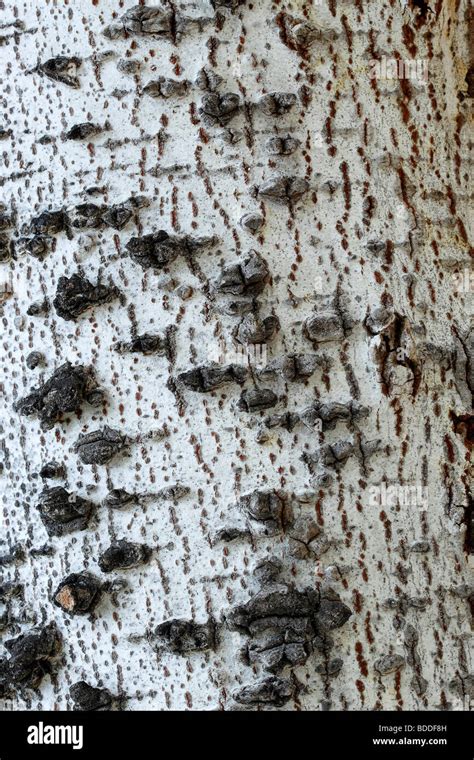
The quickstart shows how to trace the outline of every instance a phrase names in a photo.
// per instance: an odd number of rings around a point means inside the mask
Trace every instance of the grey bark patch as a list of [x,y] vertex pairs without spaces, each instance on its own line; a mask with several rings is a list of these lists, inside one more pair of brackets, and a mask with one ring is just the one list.
[[308,428],[313,429],[317,425],[317,421],[321,420],[321,429],[323,432],[335,429],[339,421],[343,421],[349,426],[355,422],[359,422],[363,419],[367,418],[370,413],[370,409],[354,401],[347,402],[349,403],[331,402],[323,403],[319,402],[315,402],[298,413],[299,418]]
[[109,206],[104,204],[100,205],[93,203],[85,203],[77,205],[71,214],[71,223],[73,227],[80,229],[95,229],[107,226],[117,230],[123,229],[134,216],[137,209],[149,203],[145,198],[140,196],[136,197],[132,197],[122,203]]
[[399,670],[404,667],[405,663],[405,659],[401,655],[395,654],[387,654],[379,658],[374,664],[374,669],[381,675],[385,675],[393,673]]
[[328,599],[322,598],[316,617],[317,626],[320,631],[330,631],[342,627],[348,620],[352,614],[351,610],[347,606],[337,599]]
[[44,355],[40,352],[34,351],[29,353],[26,359],[26,364],[28,368],[32,370],[44,363]]
[[[36,259],[42,261],[49,252],[50,250],[52,238],[45,235],[36,235],[30,238],[23,237],[18,239],[16,242],[16,248],[19,252],[23,252],[32,256]],[[64,228],[69,233],[68,220]]]
[[[0,555],[0,567],[4,567],[11,564],[16,564],[17,562],[21,562],[25,561],[26,557],[26,553],[24,547],[18,544],[13,546],[11,550],[8,553]],[[0,585],[0,600],[2,600],[2,591],[3,587]],[[0,617],[0,621],[2,621],[2,617]]]
[[221,8],[219,7],[227,8],[233,11],[245,4],[247,0],[211,0],[211,4],[214,9]]
[[316,672],[325,677],[333,677],[338,675],[341,670],[343,666],[343,660],[339,658],[334,658],[326,663],[318,665],[316,668]]
[[279,203],[285,203],[294,202],[300,199],[309,189],[309,184],[306,179],[301,177],[284,175],[277,175],[267,180],[257,187],[255,193],[265,199]]
[[238,114],[240,107],[240,96],[234,93],[227,93],[221,94],[214,92],[210,92],[203,96],[198,112],[206,126],[225,126]]
[[176,295],[182,300],[187,300],[192,297],[192,296],[194,292],[192,287],[188,285],[183,284],[176,289]]
[[103,225],[102,215],[108,207],[104,205],[100,205],[90,202],[78,204],[71,213],[71,220],[72,226],[78,229],[84,229],[88,228],[97,229]]
[[262,586],[276,581],[280,575],[283,569],[283,562],[277,557],[272,557],[258,562],[253,571],[253,574],[258,583]]
[[272,407],[276,405],[278,401],[278,396],[270,389],[262,389],[255,388],[244,390],[242,393],[237,404],[239,410],[251,413],[256,413]]
[[137,501],[137,496],[128,492],[123,489],[111,489],[108,493],[103,502],[104,506],[113,509],[120,509],[130,504],[135,504]]
[[140,237],[131,238],[126,245],[126,249],[130,257],[144,269],[152,268],[158,271],[174,261],[180,256],[190,259],[203,248],[213,245],[216,241],[215,237],[199,238],[194,238],[188,235],[181,236],[171,235],[163,230]]
[[269,139],[266,144],[266,147],[269,152],[274,155],[290,155],[296,151],[301,144],[299,140],[290,136],[284,137],[274,137]]
[[272,360],[260,370],[258,372],[259,376],[275,375],[279,375],[285,380],[291,382],[299,382],[307,380],[313,374],[317,368],[326,368],[326,360],[323,356],[314,354],[288,354]]
[[102,585],[99,580],[89,573],[83,572],[71,574],[60,583],[53,595],[53,602],[65,612],[71,615],[76,615],[85,614],[92,611],[98,602],[100,598],[102,590]]
[[231,145],[235,145],[239,143],[243,138],[243,132],[237,128],[228,127],[218,134],[219,138],[225,143]]
[[183,386],[196,392],[203,393],[212,391],[227,383],[236,383],[240,385],[245,381],[247,374],[246,368],[234,364],[223,366],[204,366],[198,367],[186,372],[180,373],[177,378],[178,382]]
[[50,308],[49,302],[45,298],[45,300],[33,302],[27,309],[25,313],[29,316],[39,316],[44,315],[48,313]]
[[134,216],[133,210],[134,206],[129,200],[128,202],[121,204],[117,204],[106,209],[102,215],[102,220],[107,226],[117,230],[122,230]]
[[262,292],[269,278],[269,271],[267,263],[259,254],[251,250],[242,262],[238,262],[225,268],[220,276],[214,285],[215,290],[219,293],[235,295],[256,295]]
[[240,223],[241,227],[252,234],[257,233],[262,227],[264,223],[264,219],[262,215],[257,213],[247,213],[240,219]]
[[143,89],[144,93],[154,98],[172,98],[184,96],[189,90],[190,83],[186,80],[177,80],[161,76],[156,80],[150,81]]
[[202,90],[215,91],[223,81],[223,78],[212,69],[213,68],[204,67],[199,70],[195,80],[195,83],[198,88]]
[[470,700],[474,700],[474,673],[468,673],[464,671],[455,675],[457,676],[449,682],[449,687],[451,691],[462,698],[466,697]]
[[113,543],[105,552],[100,555],[98,562],[100,568],[103,572],[107,573],[117,569],[124,569],[133,568],[145,563],[150,559],[151,553],[151,549],[145,545],[127,541],[123,539]]
[[1,234],[0,237],[0,263],[4,263],[9,261],[13,255],[13,245],[10,239],[7,235]]
[[297,98],[294,93],[274,92],[263,96],[259,102],[259,106],[260,108],[266,116],[280,116],[289,112],[297,102]]
[[463,401],[464,405],[468,408],[472,408],[472,398],[474,391],[474,329],[465,330],[463,335],[456,330],[455,336],[452,360],[454,378],[457,390]]
[[279,584],[275,582],[265,586],[245,604],[236,606],[225,615],[225,621],[230,629],[239,631],[251,638],[244,651],[244,659],[249,664],[257,663],[270,672],[278,672],[288,665],[295,666],[305,663],[319,638],[326,637],[328,631],[343,625],[351,615],[351,611],[341,601],[332,589],[325,589],[322,594],[315,590],[308,588],[300,590],[289,584]]
[[21,415],[28,416],[36,414],[40,417],[42,430],[51,429],[58,420],[67,412],[79,412],[88,393],[94,386],[94,380],[90,369],[80,365],[74,366],[67,362],[58,368],[44,384],[36,388],[27,396],[17,402],[14,406],[15,410]]
[[246,603],[232,608],[226,616],[226,622],[231,630],[237,630],[250,635],[255,632],[263,625],[271,625],[274,620],[279,627],[278,619],[284,625],[293,618],[313,618],[320,606],[320,596],[318,592],[308,589],[301,591],[292,586],[282,584],[262,589]]
[[119,290],[114,286],[110,287],[98,284],[94,285],[81,275],[75,274],[68,278],[62,275],[59,279],[57,291],[53,302],[57,315],[68,321],[73,321],[90,308],[109,302],[115,299],[119,296]]
[[264,419],[264,425],[268,428],[282,427],[291,432],[300,422],[310,430],[319,429],[323,432],[335,429],[339,421],[343,421],[350,427],[354,423],[366,418],[370,413],[370,409],[354,401],[346,403],[332,402],[322,403],[318,401],[298,412],[287,412],[280,415],[270,415]]
[[425,694],[428,687],[428,682],[423,676],[419,674],[415,674],[410,682],[410,686],[418,697],[422,697]]
[[[156,494],[156,498],[166,500],[171,500],[175,502],[183,498],[189,494],[191,490],[188,486],[183,485],[178,483],[160,489]],[[155,494],[150,494],[150,497],[154,497]]]
[[53,460],[51,460],[43,465],[40,470],[39,474],[42,479],[48,479],[61,478],[65,476],[66,472],[65,468],[63,463],[59,463]]
[[237,630],[250,637],[251,641],[246,647],[245,656],[249,664],[258,663],[270,672],[278,672],[286,666],[303,664],[310,655],[319,638],[326,638],[328,632],[344,625],[352,614],[350,609],[341,601],[332,588],[326,587],[319,592],[309,588],[299,590],[294,585],[277,583],[266,586],[245,604],[234,607],[224,618],[230,630]]
[[304,334],[306,338],[316,344],[324,342],[342,340],[344,337],[344,330],[342,321],[339,315],[334,312],[324,312],[312,315],[307,319],[304,325]]
[[264,344],[272,338],[275,332],[279,327],[279,322],[278,318],[274,316],[270,316],[260,320],[253,312],[244,316],[233,333],[235,340],[240,343],[245,345],[252,344]]
[[127,438],[118,431],[105,426],[104,428],[85,434],[81,434],[74,446],[74,450],[84,464],[97,464],[101,465],[106,464],[116,455],[127,446]]
[[94,507],[92,503],[76,495],[70,493],[62,487],[54,487],[44,489],[40,495],[40,500],[37,505],[42,520],[47,530],[49,536],[61,536],[77,530],[82,530],[86,528]]
[[228,543],[240,539],[246,539],[250,537],[250,531],[239,527],[229,526],[216,530],[213,534],[210,540],[211,546],[214,546],[221,542]]
[[416,553],[428,553],[431,549],[431,545],[430,541],[426,540],[418,540],[411,543],[410,547],[410,551]]
[[[15,598],[19,598],[24,599],[24,588],[21,584],[17,584],[13,582],[5,582],[0,587],[0,601],[3,603],[7,602]],[[7,556],[7,560],[3,560],[3,566],[10,563],[10,561],[14,561],[21,558],[21,550],[18,546],[13,548],[11,554]],[[23,552],[23,559],[25,558]]]
[[169,332],[164,335],[155,335],[146,333],[135,337],[130,341],[119,341],[114,345],[114,349],[121,353],[131,352],[132,353],[141,353],[145,355],[150,355],[155,354],[159,356],[164,356],[171,358],[172,353],[171,336]]
[[312,630],[306,621],[296,621],[286,627],[284,633],[280,633],[272,631],[265,635],[257,635],[244,649],[242,654],[245,662],[250,665],[257,665],[270,672],[279,672],[288,666],[295,667],[305,664],[310,654],[311,648],[309,640],[312,634]]
[[84,681],[79,681],[71,686],[69,692],[74,704],[75,711],[93,711],[110,709],[114,700],[113,695],[106,689],[94,687]]
[[276,16],[274,20],[279,31],[280,37],[284,44],[292,49],[296,49],[301,54],[306,53],[307,48],[321,33],[316,28],[303,18],[296,17],[282,11]]
[[75,141],[86,139],[99,133],[104,129],[99,125],[92,122],[84,122],[73,125],[65,134],[64,139]]
[[242,316],[253,313],[254,311],[258,310],[258,301],[252,298],[244,299],[237,299],[224,302],[217,307],[217,311],[228,316]]
[[313,545],[315,541],[321,534],[321,529],[311,516],[306,514],[301,514],[288,531],[289,547],[291,555],[300,559],[306,559],[317,553],[317,548],[315,544],[316,552],[313,552]]
[[174,11],[159,5],[152,7],[147,7],[142,5],[138,5],[131,8],[124,14],[120,18],[118,22],[109,26],[104,29],[103,35],[111,39],[115,39],[127,33],[134,35],[155,35],[159,37],[173,38],[173,29],[175,22]]
[[117,65],[117,69],[122,73],[130,75],[134,75],[138,73],[142,67],[142,62],[137,59],[127,59],[123,58],[125,59],[120,59]]
[[9,687],[16,687],[37,688],[46,674],[52,672],[52,664],[62,649],[62,637],[55,623],[53,622],[41,628],[35,628],[11,640],[5,641],[5,647],[9,654],[9,659],[0,660],[0,693],[3,688],[8,691]]
[[276,707],[281,707],[293,697],[295,691],[293,683],[289,680],[274,676],[270,676],[255,683],[244,686],[233,694],[234,700],[240,704],[249,706],[262,704],[263,705],[272,705]]
[[4,212],[5,206],[0,203],[0,231],[4,231],[8,229],[13,226],[14,222],[13,217],[9,214]]
[[314,465],[319,464],[327,468],[341,469],[346,463],[349,457],[355,454],[355,449],[354,444],[350,441],[345,440],[341,440],[331,444],[325,444],[321,446],[319,450],[311,454],[305,452],[302,456],[303,461],[305,461],[312,473]]
[[290,506],[287,500],[279,493],[269,490],[256,490],[240,497],[238,504],[239,509],[251,520],[261,524],[264,529],[271,534],[281,531],[285,525],[291,521],[292,516]]
[[394,315],[393,310],[383,306],[384,307],[375,307],[368,312],[364,321],[364,325],[370,334],[375,335],[388,328],[395,318]]
[[[30,233],[36,236],[53,235],[63,231],[67,231],[69,227],[69,221],[67,213],[62,209],[54,211],[43,211],[36,217],[31,220],[27,229]],[[43,245],[43,241],[40,239],[40,245]],[[31,253],[38,256],[38,252],[35,254],[30,250]]]
[[216,622],[211,618],[205,623],[198,623],[193,620],[175,619],[167,621],[157,626],[150,639],[153,646],[159,649],[166,649],[177,654],[184,655],[196,651],[215,650],[217,643],[217,629]]
[[37,68],[38,72],[53,80],[67,85],[73,88],[80,88],[80,81],[77,75],[77,69],[81,67],[82,63],[81,57],[75,57],[57,56],[39,64]]
[[373,239],[368,241],[365,246],[370,253],[377,255],[382,252],[386,250],[386,241]]

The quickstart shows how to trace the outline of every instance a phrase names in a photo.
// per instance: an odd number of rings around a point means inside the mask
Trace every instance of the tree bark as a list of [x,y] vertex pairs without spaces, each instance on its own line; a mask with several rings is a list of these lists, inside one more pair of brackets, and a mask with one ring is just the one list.
[[[105,0],[35,4],[1,1],[3,208],[1,213],[2,349],[2,611],[1,642],[16,640],[0,652],[0,696],[6,705],[31,709],[73,709],[101,704],[121,709],[464,710],[474,696],[472,649],[474,514],[469,478],[472,441],[472,285],[469,216],[469,110],[472,92],[472,15],[466,0],[275,2],[205,1],[151,6]],[[34,662],[27,659],[20,634],[30,634]]]

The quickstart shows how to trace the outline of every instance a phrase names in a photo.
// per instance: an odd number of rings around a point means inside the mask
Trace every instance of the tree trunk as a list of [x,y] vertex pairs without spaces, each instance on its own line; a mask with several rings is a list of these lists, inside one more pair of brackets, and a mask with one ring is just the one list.
[[281,2],[219,0],[150,6],[104,0],[68,4],[47,0],[41,6],[1,1],[3,208],[1,215],[2,341],[2,641],[17,640],[0,654],[0,695],[6,705],[31,709],[252,709],[315,710],[466,709],[474,691],[470,645],[473,605],[474,512],[469,489],[469,454],[472,444],[472,284],[468,225],[469,105],[473,95],[468,4],[465,0]]

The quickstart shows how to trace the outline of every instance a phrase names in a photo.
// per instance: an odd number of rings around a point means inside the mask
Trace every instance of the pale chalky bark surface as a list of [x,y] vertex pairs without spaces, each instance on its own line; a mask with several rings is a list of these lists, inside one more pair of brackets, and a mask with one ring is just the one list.
[[[0,2],[1,159],[2,404],[1,409],[1,638],[0,663],[0,696],[5,705],[37,710],[111,705],[124,710],[330,709],[334,710],[465,709],[474,694],[472,651],[474,517],[468,469],[472,437],[472,350],[469,204],[472,82],[469,5],[463,0],[408,1],[182,2],[151,6],[105,0],[23,2]],[[371,61],[384,58],[427,61],[428,79],[370,79]],[[81,681],[112,694],[85,692]],[[79,438],[107,428],[96,441]],[[248,366],[237,360],[250,345]]]

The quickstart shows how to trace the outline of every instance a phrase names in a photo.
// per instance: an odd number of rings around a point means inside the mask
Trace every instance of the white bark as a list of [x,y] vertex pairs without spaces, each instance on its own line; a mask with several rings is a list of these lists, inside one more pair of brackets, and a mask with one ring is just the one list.
[[[111,38],[102,35],[134,2],[45,2],[41,5],[1,2],[3,42],[0,51],[4,139],[0,143],[3,160],[2,199],[13,226],[6,232],[15,243],[14,260],[0,264],[5,290],[2,319],[2,554],[22,545],[25,557],[3,562],[3,578],[21,585],[23,595],[6,603],[5,640],[55,619],[63,637],[62,656],[37,690],[12,689],[6,697],[31,709],[73,708],[68,688],[80,679],[124,697],[123,709],[235,709],[233,694],[269,675],[259,666],[249,667],[237,655],[249,638],[221,624],[222,615],[253,597],[259,587],[252,568],[272,555],[282,559],[281,581],[320,591],[331,585],[353,614],[334,634],[329,660],[342,659],[341,672],[327,679],[316,671],[326,658],[317,650],[291,672],[302,688],[279,709],[410,709],[462,709],[473,686],[470,595],[472,604],[472,503],[469,499],[468,429],[472,429],[472,346],[469,342],[471,291],[456,289],[452,273],[469,271],[468,4],[436,1],[420,16],[413,3],[383,2],[274,3],[258,0],[232,11],[203,2],[182,4],[180,15],[206,18],[176,40],[148,34]],[[222,267],[243,260],[252,248],[266,261],[272,277],[259,297],[261,319],[275,314],[281,326],[266,346],[268,362],[290,353],[327,355],[333,363],[327,372],[318,367],[306,382],[290,382],[274,375],[258,382],[280,397],[274,409],[250,415],[234,407],[242,388],[230,383],[211,393],[173,392],[168,378],[211,361],[222,347],[227,358],[235,346],[231,335],[241,318],[221,313],[227,298],[211,288]],[[323,530],[307,559],[291,554],[291,528],[266,537],[249,521],[250,536],[214,543],[216,530],[245,522],[237,500],[255,489],[281,489],[303,515],[311,515]],[[91,367],[107,398],[103,408],[83,403],[81,415],[69,414],[44,432],[37,416],[19,416],[12,407],[66,361]],[[72,219],[78,203],[116,204],[141,195],[150,202],[119,232],[108,226],[54,233],[52,249],[41,260],[21,251],[22,228],[45,210],[65,209]],[[114,283],[124,295],[65,322],[52,307],[46,315],[26,316],[31,303],[55,297],[59,277],[79,271],[92,282]],[[216,236],[216,243],[198,252],[192,265],[180,256],[161,274],[141,267],[126,254],[128,240],[163,229],[173,235]],[[36,507],[42,487],[60,485],[98,505],[88,528],[50,539]],[[172,617],[204,622],[211,616],[219,623],[217,649],[183,655],[153,651],[146,633]],[[279,426],[258,437],[264,416],[300,411],[317,400],[369,406],[368,417],[321,432],[299,423],[291,432]],[[106,593],[91,615],[67,616],[51,599],[63,578],[84,569],[105,582],[125,578],[127,585]],[[203,66],[222,77],[217,93],[238,92],[243,106],[226,127],[242,132],[235,144],[223,140],[224,126],[205,125],[198,112],[204,94],[194,82]],[[106,425],[138,440],[106,465],[84,465],[72,448],[78,437]],[[151,561],[136,568],[103,575],[96,561],[114,540],[123,538],[152,547]],[[339,440],[353,441],[355,452],[326,486],[301,458]],[[175,356],[116,353],[113,343],[130,340],[131,332],[158,334],[175,325]],[[428,60],[428,81],[370,79],[371,59]],[[100,504],[112,487],[149,495],[178,482],[191,489],[181,500],[147,499],[115,511]],[[306,179],[310,189],[292,203],[279,203],[254,191],[277,173]],[[77,89],[31,70],[58,55],[82,58]],[[382,481],[398,487],[418,487],[416,503],[377,507],[371,497]],[[160,76],[190,82],[185,94],[151,98],[142,88]],[[263,94],[294,93],[298,99],[288,114],[265,114]],[[305,320],[328,309],[336,312],[339,328],[320,344],[321,324]],[[267,140],[290,135],[301,143],[291,155],[270,155]],[[64,140],[63,133],[86,121],[108,129],[78,141]],[[52,459],[65,464],[67,478],[41,482],[39,469]],[[386,655],[400,655],[399,670],[380,676],[373,665]],[[261,213],[265,223],[254,236],[238,222],[246,213]],[[44,364],[30,371],[25,360],[32,350],[44,353]],[[125,74],[120,61],[140,62],[138,72]],[[380,439],[379,449],[369,457],[364,444]],[[34,553],[46,543],[53,553]],[[292,25],[289,16],[314,28]],[[193,288],[185,299],[181,286]]]

